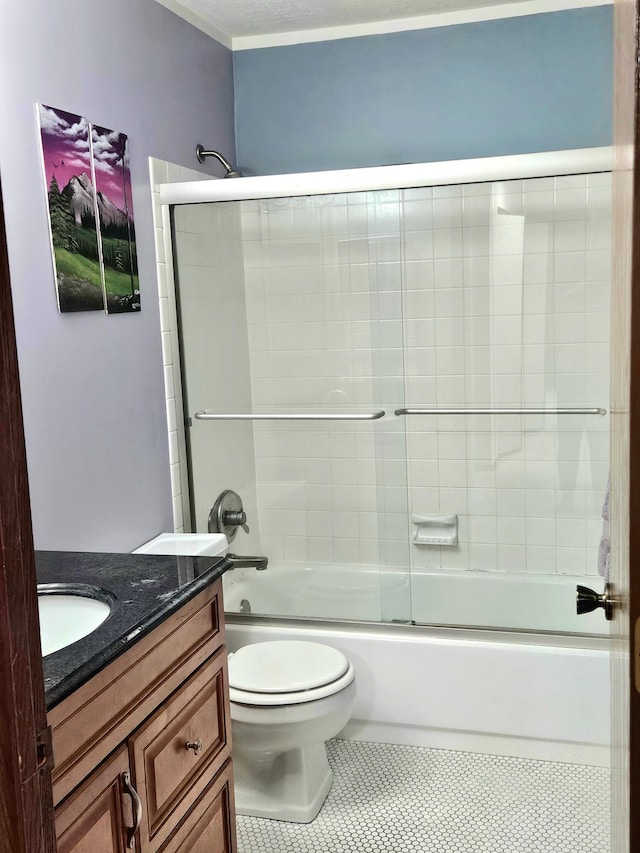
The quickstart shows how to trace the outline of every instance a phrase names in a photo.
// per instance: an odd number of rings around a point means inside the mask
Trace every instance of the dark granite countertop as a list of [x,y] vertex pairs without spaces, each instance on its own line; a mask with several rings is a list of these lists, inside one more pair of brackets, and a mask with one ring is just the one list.
[[47,711],[55,706],[223,574],[231,564],[223,557],[198,557],[103,553],[37,551],[35,556],[38,584],[90,584],[108,592],[114,599],[111,613],[105,622],[89,635],[43,659]]

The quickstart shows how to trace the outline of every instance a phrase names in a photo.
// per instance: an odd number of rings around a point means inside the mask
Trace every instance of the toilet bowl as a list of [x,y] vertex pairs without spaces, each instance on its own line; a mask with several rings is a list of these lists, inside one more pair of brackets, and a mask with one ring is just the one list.
[[354,668],[345,656],[335,648],[318,643],[294,641],[274,641],[248,645],[229,657],[229,669],[236,810],[238,814],[305,823],[312,821],[319,811],[331,787],[333,776],[326,757],[325,741],[337,735],[350,719],[355,699]]

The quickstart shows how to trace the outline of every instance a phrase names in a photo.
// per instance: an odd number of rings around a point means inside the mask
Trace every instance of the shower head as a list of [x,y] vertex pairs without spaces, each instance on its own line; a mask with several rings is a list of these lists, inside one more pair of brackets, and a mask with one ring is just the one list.
[[243,177],[242,173],[237,169],[234,168],[225,157],[218,152],[213,150],[205,150],[201,144],[196,145],[196,156],[199,162],[203,163],[206,158],[211,156],[217,159],[226,170],[225,178],[234,178]]

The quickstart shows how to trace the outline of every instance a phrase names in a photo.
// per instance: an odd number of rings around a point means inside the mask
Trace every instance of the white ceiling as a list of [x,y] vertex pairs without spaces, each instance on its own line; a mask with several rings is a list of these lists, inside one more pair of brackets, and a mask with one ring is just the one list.
[[[233,37],[360,24],[484,6],[488,5],[486,0],[181,0],[183,5],[227,34]],[[513,0],[497,0],[502,4]]]
[[[266,44],[287,43],[403,29],[410,29],[456,22],[456,18],[472,20],[501,17],[580,6],[604,4],[612,0],[526,0],[519,2],[512,0],[157,0],[162,4],[228,45],[235,47],[251,47]],[[283,34],[290,34],[291,38],[277,38]]]

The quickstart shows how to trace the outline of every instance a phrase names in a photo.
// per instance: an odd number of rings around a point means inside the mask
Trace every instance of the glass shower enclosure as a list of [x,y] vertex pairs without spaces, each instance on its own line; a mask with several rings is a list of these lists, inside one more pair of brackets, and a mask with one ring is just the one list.
[[611,186],[608,148],[584,151],[296,176],[209,181],[163,188],[172,202],[172,229],[192,530],[206,532],[211,508],[220,493],[230,488],[242,497],[250,532],[239,531],[231,550],[268,557],[268,570],[238,569],[226,576],[226,609],[275,616],[561,632],[605,633],[601,615],[575,616],[575,588],[578,583],[600,588],[598,553],[608,475],[609,325]]

